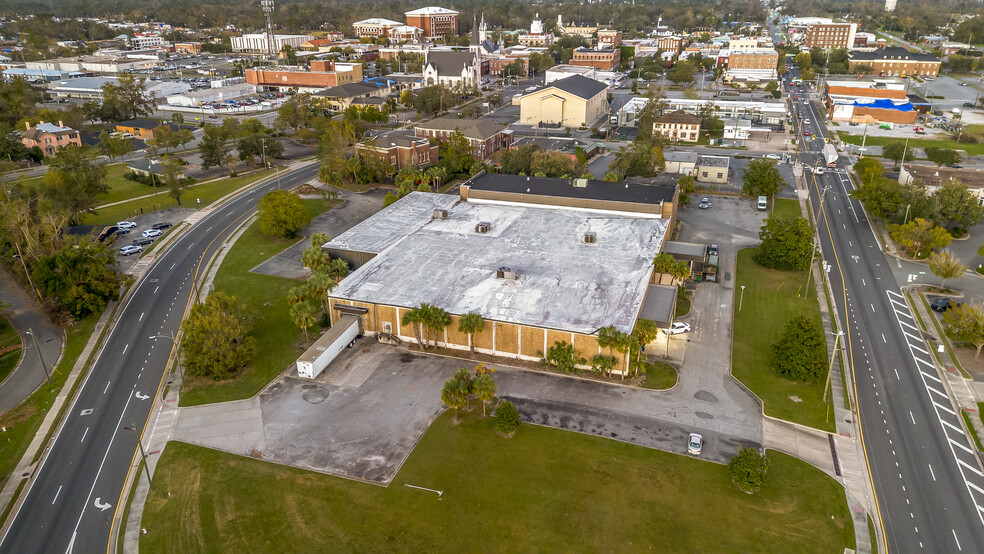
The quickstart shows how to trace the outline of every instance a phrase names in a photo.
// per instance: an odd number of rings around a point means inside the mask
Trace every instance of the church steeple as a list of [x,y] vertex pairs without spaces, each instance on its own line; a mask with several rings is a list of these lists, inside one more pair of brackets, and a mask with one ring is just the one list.
[[483,11],[481,21],[478,28],[479,36],[479,43],[484,43],[488,38],[487,26],[486,22],[484,18],[484,13]]

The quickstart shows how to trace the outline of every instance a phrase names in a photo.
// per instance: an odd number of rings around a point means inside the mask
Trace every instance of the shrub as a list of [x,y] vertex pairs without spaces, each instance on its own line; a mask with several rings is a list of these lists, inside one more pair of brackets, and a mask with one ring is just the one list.
[[766,457],[753,448],[742,447],[734,457],[728,462],[728,469],[734,483],[738,488],[747,493],[754,493],[761,489],[765,482],[768,466]]
[[773,346],[773,367],[777,374],[786,379],[799,382],[815,382],[821,377],[826,365],[826,345],[822,330],[815,325],[806,317],[801,315],[794,318],[787,323],[779,340]]
[[516,430],[520,424],[520,419],[518,411],[514,405],[508,401],[503,401],[496,409],[494,416],[495,429],[501,433],[507,434]]

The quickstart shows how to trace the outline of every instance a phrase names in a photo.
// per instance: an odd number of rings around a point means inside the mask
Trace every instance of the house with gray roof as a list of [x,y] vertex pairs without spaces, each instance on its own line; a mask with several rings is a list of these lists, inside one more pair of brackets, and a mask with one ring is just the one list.
[[427,51],[422,73],[422,81],[424,86],[431,86],[441,84],[450,88],[462,87],[469,88],[478,86],[481,78],[481,64],[479,55],[476,51],[470,50],[463,51],[457,50],[438,50],[432,49]]

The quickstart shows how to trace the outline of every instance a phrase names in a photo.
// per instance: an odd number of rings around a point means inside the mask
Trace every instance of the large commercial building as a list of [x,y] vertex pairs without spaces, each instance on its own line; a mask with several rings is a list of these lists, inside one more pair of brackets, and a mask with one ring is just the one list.
[[810,25],[807,29],[804,45],[808,47],[833,48],[844,48],[849,49],[854,47],[857,28],[857,23],[824,23]]
[[459,32],[459,12],[441,7],[425,7],[405,13],[407,25],[413,26],[422,29],[424,37],[430,39],[439,38],[448,35],[458,36]]
[[849,52],[849,72],[856,72],[859,66],[865,65],[871,68],[873,75],[882,76],[905,76],[938,77],[941,63],[937,57],[931,54],[913,53],[902,47],[885,47],[868,51],[856,50]]
[[263,66],[246,70],[245,75],[247,83],[261,87],[285,90],[293,88],[303,91],[312,92],[349,83],[359,82],[363,79],[362,64],[336,62],[332,59],[325,60],[312,60],[307,68],[296,66]]
[[569,63],[573,65],[592,67],[602,70],[611,71],[619,66],[621,50],[619,48],[595,49],[580,47],[582,48],[575,48]]
[[904,81],[890,78],[875,78],[866,80],[829,80],[825,82],[825,95],[824,100],[828,115],[833,121],[866,123],[875,121],[903,124],[914,124],[919,114],[910,101]]
[[733,79],[756,80],[760,81],[776,79],[779,54],[774,50],[749,50],[745,51],[731,51],[728,60],[726,82]]
[[[709,106],[713,114],[723,120],[732,119],[748,120],[754,123],[769,125],[780,125],[787,117],[787,107],[783,102],[773,101],[702,99],[666,98],[668,111],[681,110],[693,116],[699,116],[702,110]],[[636,126],[642,109],[649,100],[644,97],[634,97],[624,104],[616,114],[618,126]]]
[[182,94],[171,96],[167,98],[167,104],[173,106],[198,108],[203,105],[211,103],[222,102],[235,99],[254,94],[257,92],[257,86],[246,83],[242,83],[212,88],[192,91]]
[[520,97],[520,124],[533,125],[548,127],[562,127],[573,128],[591,126],[607,113],[607,87],[604,83],[578,75],[574,75],[564,79],[558,80]]
[[[364,333],[417,342],[416,328],[401,324],[405,313],[425,302],[450,313],[452,322],[438,333],[439,346],[535,361],[557,342],[569,343],[584,359],[604,353],[598,344],[598,331],[607,325],[629,334],[639,318],[651,319],[664,328],[672,322],[676,288],[655,284],[652,260],[661,251],[673,218],[663,217],[665,207],[674,203],[677,188],[558,179],[482,174],[462,186],[460,197],[414,192],[322,246],[330,255],[347,260],[357,267],[328,296],[332,323],[347,315],[359,317]],[[476,312],[486,321],[483,330],[471,336],[458,331],[458,318]],[[624,355],[618,355],[617,370],[626,368]]]
[[[231,37],[231,45],[234,52],[257,53],[266,53],[270,50],[266,34],[257,33]],[[301,45],[316,38],[310,35],[280,35],[274,35],[275,40],[273,51],[280,52],[284,46],[290,46],[295,49],[300,49]]]
[[984,170],[964,168],[938,167],[934,164],[904,163],[901,168],[898,181],[901,185],[910,184],[916,179],[926,186],[927,193],[931,195],[952,180],[963,184],[982,206],[984,203]]
[[129,71],[137,71],[151,68],[158,64],[156,56],[152,59],[143,59],[98,55],[83,56],[30,61],[25,63],[26,69],[35,69],[54,70],[73,73],[110,73],[114,74]]
[[610,29],[602,29],[597,32],[597,48],[602,49],[612,49],[620,47],[622,44],[622,40],[623,36],[621,31]]
[[353,23],[354,33],[358,38],[388,36],[388,32],[392,29],[403,26],[403,23],[396,21],[383,18],[370,18]]

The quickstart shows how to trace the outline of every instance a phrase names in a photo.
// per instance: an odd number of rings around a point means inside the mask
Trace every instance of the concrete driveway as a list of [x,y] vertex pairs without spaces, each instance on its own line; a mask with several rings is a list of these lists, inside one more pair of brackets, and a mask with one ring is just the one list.
[[305,237],[290,247],[256,267],[253,272],[295,279],[306,279],[312,272],[301,264],[301,257],[304,250],[310,246],[310,236],[318,232],[325,233],[334,238],[374,214],[382,208],[384,198],[388,190],[378,188],[359,194],[339,189],[335,189],[343,203],[315,218],[307,229]]

